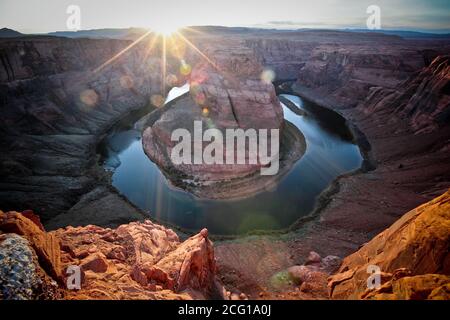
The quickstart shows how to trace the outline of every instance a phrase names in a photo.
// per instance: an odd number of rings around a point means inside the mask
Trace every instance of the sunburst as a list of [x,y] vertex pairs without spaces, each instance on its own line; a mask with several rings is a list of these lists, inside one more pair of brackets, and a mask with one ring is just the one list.
[[186,64],[184,58],[180,56],[180,53],[177,47],[177,41],[181,41],[192,49],[203,59],[217,70],[220,71],[217,65],[204,53],[181,33],[182,29],[191,30],[202,34],[202,32],[186,27],[171,23],[161,24],[156,27],[153,27],[129,45],[95,69],[94,72],[99,72],[115,62],[120,57],[150,35],[153,34],[153,38],[149,42],[148,50],[145,55],[146,59],[156,44],[158,38],[162,40],[161,61],[161,91],[162,96],[166,96],[167,56],[167,48],[168,44],[174,47],[174,51],[178,53],[176,55],[181,64]]

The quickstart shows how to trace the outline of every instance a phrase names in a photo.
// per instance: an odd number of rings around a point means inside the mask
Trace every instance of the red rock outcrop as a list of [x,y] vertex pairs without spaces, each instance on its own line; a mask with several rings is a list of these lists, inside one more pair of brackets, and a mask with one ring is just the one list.
[[[344,259],[338,273],[329,279],[330,296],[334,299],[433,299],[448,297],[448,288],[450,280],[450,190],[443,195],[407,213],[389,228],[381,233],[355,253]],[[381,287],[368,290],[369,266],[377,266],[380,271]]]
[[60,247],[58,239],[54,235],[45,233],[38,219],[35,215],[32,221],[25,216],[32,216],[28,211],[25,215],[16,212],[6,213],[6,214],[0,211],[0,231],[4,233],[11,233],[16,234],[28,240],[39,259],[41,267],[52,277],[56,280],[62,281],[60,257]]
[[[210,297],[221,297],[222,289],[215,279],[215,264],[214,251],[206,229],[182,243],[173,231],[148,221],[131,223],[114,229],[106,229],[92,225],[84,227],[69,227],[47,233],[32,220],[17,212],[9,212],[5,213],[0,211],[0,231],[2,235],[17,235],[29,242],[29,249],[38,257],[30,269],[42,269],[49,279],[58,280],[59,296],[68,299],[202,299]],[[81,288],[72,290],[67,286],[73,267],[79,267],[80,273]],[[10,275],[1,281],[1,291],[8,287],[8,292],[14,292],[13,288],[7,286],[9,278],[14,275]],[[17,263],[10,260],[10,264]],[[27,216],[32,216],[28,211]],[[33,298],[32,294],[27,298]]]

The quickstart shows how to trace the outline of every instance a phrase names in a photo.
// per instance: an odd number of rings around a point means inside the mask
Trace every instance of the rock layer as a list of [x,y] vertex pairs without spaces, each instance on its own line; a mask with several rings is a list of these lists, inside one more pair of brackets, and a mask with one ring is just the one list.
[[[331,297],[335,299],[355,299],[359,298],[376,299],[422,299],[443,297],[440,292],[445,292],[450,282],[450,257],[449,253],[450,243],[450,190],[440,197],[409,212],[386,230],[381,233],[355,253],[345,258],[337,274],[331,277],[329,284]],[[380,276],[383,285],[375,290],[367,288],[369,266],[377,266],[381,271]]]

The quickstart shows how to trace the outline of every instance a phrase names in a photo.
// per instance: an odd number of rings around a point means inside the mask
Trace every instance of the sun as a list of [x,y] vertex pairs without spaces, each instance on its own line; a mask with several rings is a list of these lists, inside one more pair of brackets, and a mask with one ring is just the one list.
[[183,26],[175,22],[169,21],[164,21],[166,22],[159,23],[156,25],[152,26],[150,29],[154,32],[158,34],[163,36],[168,37],[172,35],[178,31],[183,28]]

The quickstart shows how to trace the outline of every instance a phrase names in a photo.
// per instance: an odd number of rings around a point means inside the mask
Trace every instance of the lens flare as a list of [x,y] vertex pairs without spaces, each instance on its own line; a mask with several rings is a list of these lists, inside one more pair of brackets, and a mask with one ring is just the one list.
[[97,103],[99,98],[97,94],[94,90],[90,89],[88,89],[81,92],[80,97],[81,102],[85,105],[91,107],[95,106]]
[[265,69],[261,74],[260,79],[261,77],[261,81],[267,84],[269,84],[273,82],[276,78],[276,75],[274,71],[270,69]]
[[158,23],[158,24],[151,27],[151,30],[156,33],[166,37],[169,37],[177,32],[178,30],[182,28],[182,26],[173,21],[171,21],[165,20],[167,21],[162,21]]

